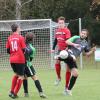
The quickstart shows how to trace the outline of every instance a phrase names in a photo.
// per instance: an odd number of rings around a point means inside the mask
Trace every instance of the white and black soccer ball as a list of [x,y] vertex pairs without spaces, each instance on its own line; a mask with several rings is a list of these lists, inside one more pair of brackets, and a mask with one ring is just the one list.
[[62,50],[61,52],[60,50],[59,57],[63,59],[69,58],[68,57],[68,52],[66,50]]

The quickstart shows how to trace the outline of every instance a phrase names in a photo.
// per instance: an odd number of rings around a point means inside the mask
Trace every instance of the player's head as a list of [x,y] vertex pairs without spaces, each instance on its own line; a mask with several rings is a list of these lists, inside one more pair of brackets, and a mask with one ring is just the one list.
[[19,33],[20,32],[20,28],[17,24],[13,24],[11,27],[12,32],[18,32]]
[[58,18],[58,27],[60,28],[64,28],[65,26],[65,17],[62,16]]
[[83,39],[86,39],[89,33],[87,29],[82,29],[80,33],[80,37]]
[[31,33],[27,33],[25,37],[26,43],[32,43],[34,38],[35,38],[35,34]]

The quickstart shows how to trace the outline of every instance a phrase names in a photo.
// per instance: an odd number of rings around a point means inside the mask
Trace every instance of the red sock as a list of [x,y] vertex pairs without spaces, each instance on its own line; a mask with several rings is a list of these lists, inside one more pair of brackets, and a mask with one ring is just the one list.
[[14,75],[12,81],[11,92],[14,92],[14,88],[15,88],[17,82],[18,76]]
[[61,65],[59,64],[55,64],[56,73],[59,80],[60,78],[61,80],[61,74],[60,76],[61,70]]
[[16,96],[21,87],[21,85],[23,81],[24,80],[18,79],[17,82],[16,86],[14,90],[14,93]]
[[67,90],[70,80],[71,74],[71,72],[67,70],[66,73],[66,85],[65,86]]

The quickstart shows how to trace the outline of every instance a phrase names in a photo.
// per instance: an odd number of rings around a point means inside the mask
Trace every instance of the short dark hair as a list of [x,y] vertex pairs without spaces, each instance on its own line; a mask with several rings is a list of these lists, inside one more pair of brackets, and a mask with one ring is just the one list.
[[35,37],[36,37],[34,33],[27,33],[25,36],[26,43],[28,43],[32,42]]
[[84,31],[88,34],[86,35],[89,35],[89,31],[87,29],[83,29],[80,31]]
[[18,27],[20,27],[16,24],[13,24],[11,27],[12,32],[16,32]]
[[65,22],[65,17],[61,16],[58,18],[58,22],[60,20],[64,20]]

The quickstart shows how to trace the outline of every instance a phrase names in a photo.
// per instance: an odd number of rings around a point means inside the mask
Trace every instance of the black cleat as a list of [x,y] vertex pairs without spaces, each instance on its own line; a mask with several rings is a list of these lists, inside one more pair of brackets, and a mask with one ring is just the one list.
[[14,92],[10,92],[9,95],[9,97],[12,97],[13,93]]
[[10,97],[13,99],[19,98],[18,97],[18,96],[14,94]]
[[10,96],[13,100],[14,99],[19,97],[12,92],[10,92],[9,94],[9,98]]

